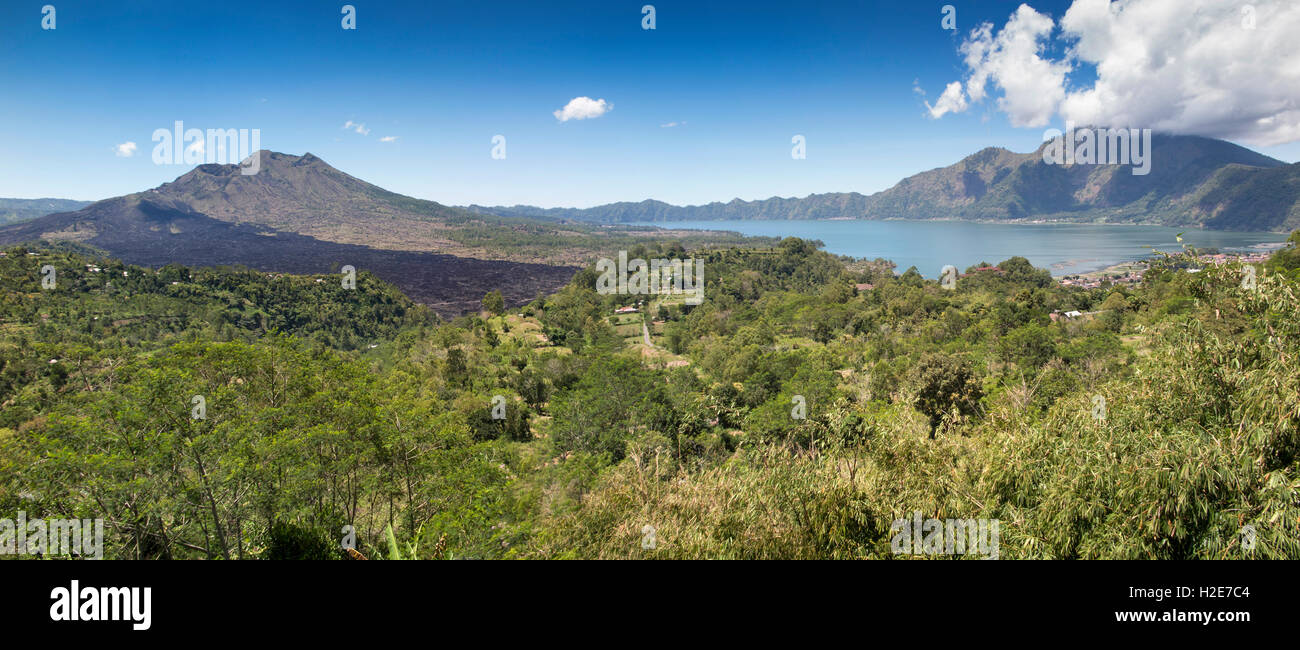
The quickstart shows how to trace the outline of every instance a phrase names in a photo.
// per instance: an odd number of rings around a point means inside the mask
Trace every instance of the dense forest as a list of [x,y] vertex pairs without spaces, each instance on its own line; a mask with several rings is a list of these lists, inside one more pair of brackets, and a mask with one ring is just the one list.
[[[912,516],[997,519],[1003,558],[1300,558],[1300,233],[1289,246],[1253,272],[1237,264],[1201,268],[1189,250],[1158,257],[1140,287],[1065,288],[1021,257],[966,268],[951,289],[887,262],[841,259],[793,237],[767,247],[704,250],[705,301],[696,307],[665,296],[600,294],[594,267],[582,270],[561,291],[508,312],[499,292],[487,294],[480,314],[445,321],[366,272],[351,287],[340,275],[292,276],[237,268],[135,267],[71,244],[8,248],[0,267],[0,513],[105,519],[107,558],[314,558],[894,558],[890,522]],[[680,243],[638,245],[628,257],[684,257]],[[1256,531],[1249,549],[1242,546],[1245,526]],[[353,533],[356,553],[339,549]]]

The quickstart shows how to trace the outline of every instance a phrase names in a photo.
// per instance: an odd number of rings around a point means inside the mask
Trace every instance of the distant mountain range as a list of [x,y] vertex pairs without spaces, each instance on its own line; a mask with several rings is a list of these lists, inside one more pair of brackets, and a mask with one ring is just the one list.
[[91,202],[62,199],[49,198],[31,199],[20,199],[0,198],[0,225],[21,222],[57,212],[76,210],[89,204]]
[[695,206],[677,206],[654,200],[614,203],[585,209],[470,206],[466,209],[486,214],[604,223],[663,222],[690,220],[811,219],[851,218],[870,219],[939,219],[1024,221],[1047,220],[1117,223],[1146,223],[1225,230],[1286,232],[1300,227],[1300,163],[1288,164],[1225,141],[1201,137],[1153,135],[1151,171],[1146,175],[1133,175],[1127,165],[1050,165],[1043,161],[1042,149],[1022,154],[999,148],[985,148],[953,165],[916,174],[883,191],[868,196],[856,192],[816,194],[803,198],[775,198],[753,201],[734,200]]

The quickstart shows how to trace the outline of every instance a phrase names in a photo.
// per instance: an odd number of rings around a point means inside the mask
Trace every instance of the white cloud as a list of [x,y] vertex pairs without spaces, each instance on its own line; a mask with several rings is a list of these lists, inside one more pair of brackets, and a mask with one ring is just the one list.
[[679,122],[675,121],[659,125],[662,128],[672,128],[686,124],[685,120]]
[[205,151],[205,143],[203,139],[197,139],[185,148],[185,152],[187,155],[191,153],[203,154]]
[[554,111],[553,115],[562,123],[571,119],[590,119],[599,117],[612,110],[613,105],[602,99],[595,100],[582,95],[571,100],[562,109]]
[[371,130],[367,128],[364,123],[357,123],[349,120],[341,127],[344,129],[350,129],[361,135],[368,135]]
[[[971,73],[964,88],[973,102],[983,101],[990,82],[1004,92],[997,102],[998,108],[1007,114],[1012,126],[1034,127],[1047,125],[1064,96],[1065,75],[1072,69],[1068,62],[1047,60],[1041,56],[1053,29],[1053,19],[1022,3],[1005,25],[994,37],[991,24],[986,23],[973,31],[960,48]],[[966,105],[959,87],[951,97],[951,83],[945,91],[946,106],[951,112],[961,112]],[[942,96],[936,107],[945,106]]]
[[395,136],[385,136],[380,138],[380,142],[386,143],[390,142],[394,142],[399,138]]
[[928,101],[924,103],[931,117],[937,119],[950,112],[957,113],[965,111],[968,105],[962,91],[962,82],[950,82],[933,107]]
[[1076,41],[1071,53],[1079,59],[1097,66],[1097,83],[1069,94],[1061,106],[1060,115],[1079,124],[1100,124],[1223,137],[1260,145],[1275,145],[1300,139],[1300,49],[1294,40],[1300,32],[1300,4],[1291,0],[1253,0],[1255,29],[1246,29],[1241,4],[1212,0],[1163,0],[1129,1],[1110,6],[1103,0],[1077,0],[1060,22],[1065,34]]
[[131,157],[137,152],[137,144],[133,140],[116,145],[114,148],[116,157]]
[[[995,103],[1014,126],[1033,127],[1045,125],[1055,116],[1083,125],[1125,127],[1226,138],[1264,146],[1300,140],[1300,48],[1293,43],[1300,30],[1300,2],[1289,0],[1252,0],[1253,15],[1248,16],[1241,3],[1205,0],[1075,0],[1058,23],[1022,4],[999,32],[987,23],[971,31],[961,48],[968,74],[963,91],[946,92],[930,111],[932,116],[962,112],[969,103],[982,102],[990,93],[990,84],[1002,93]],[[1049,58],[1047,45],[1059,45],[1060,57]],[[1069,79],[1072,74],[1096,70],[1083,80]]]

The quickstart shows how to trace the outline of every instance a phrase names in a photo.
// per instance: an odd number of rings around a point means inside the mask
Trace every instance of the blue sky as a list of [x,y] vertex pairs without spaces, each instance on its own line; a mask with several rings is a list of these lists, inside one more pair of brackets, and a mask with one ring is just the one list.
[[[1013,128],[991,98],[963,113],[931,119],[924,106],[964,73],[958,46],[968,30],[986,20],[1002,26],[1020,2],[656,2],[656,30],[641,29],[643,0],[512,2],[467,1],[137,2],[2,0],[0,23],[0,197],[97,199],[138,191],[172,180],[190,167],[153,164],[151,133],[182,119],[188,128],[260,128],[262,148],[296,154],[310,151],[346,173],[401,193],[451,204],[577,206],[653,198],[678,204],[840,191],[875,192],[919,171],[949,164],[987,145],[1028,152],[1042,139],[1043,128]],[[607,101],[614,108],[597,118],[560,122],[552,113],[579,95]],[[1292,163],[1300,157],[1300,146],[1251,147]],[[956,5],[958,32],[941,29],[942,5]],[[1029,1],[1039,11],[1059,18],[1070,3]],[[340,6],[356,6],[357,30],[342,30]],[[41,5],[56,6],[56,30],[41,30]],[[791,159],[791,137],[806,136],[807,159]],[[495,134],[506,135],[507,159],[490,157]],[[139,147],[134,157],[117,156],[114,147],[129,140]],[[368,134],[342,128],[348,122],[365,124]]]

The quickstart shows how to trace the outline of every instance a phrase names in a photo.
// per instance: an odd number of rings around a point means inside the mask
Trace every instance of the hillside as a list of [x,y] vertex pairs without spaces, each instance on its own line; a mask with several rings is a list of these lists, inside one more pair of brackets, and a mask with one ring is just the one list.
[[49,214],[80,209],[91,202],[85,201],[49,198],[31,199],[22,199],[0,198],[0,226],[29,220]]
[[584,209],[469,206],[472,211],[506,215],[612,223],[686,220],[863,218],[867,219],[1060,220],[1155,224],[1229,230],[1262,230],[1284,232],[1300,226],[1300,164],[1289,165],[1228,142],[1193,136],[1155,135],[1152,139],[1151,173],[1133,176],[1128,167],[1104,165],[1050,165],[1043,162],[1042,150],[1020,154],[999,148],[986,148],[950,166],[918,173],[879,193],[867,195],[852,192],[817,194],[802,198],[777,198],[677,207],[660,201],[624,202]]

